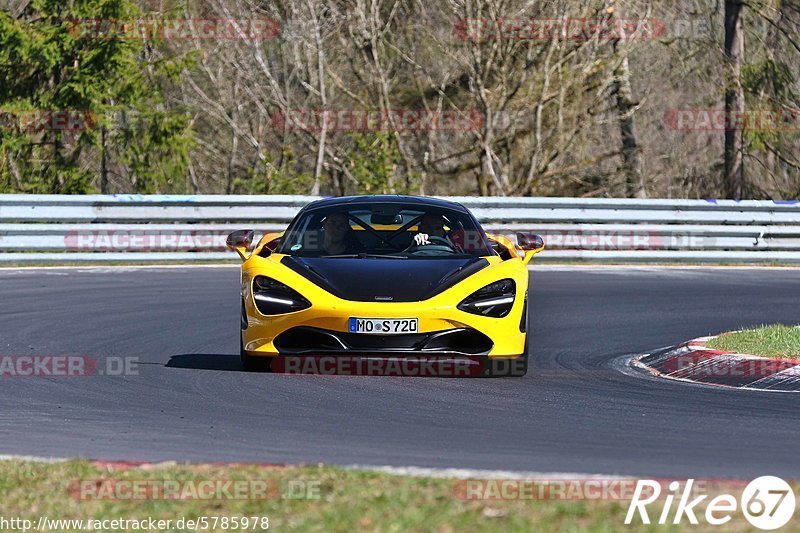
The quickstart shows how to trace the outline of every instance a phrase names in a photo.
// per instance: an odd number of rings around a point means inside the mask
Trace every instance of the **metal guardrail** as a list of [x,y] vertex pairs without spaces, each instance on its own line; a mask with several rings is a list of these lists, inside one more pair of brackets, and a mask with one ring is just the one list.
[[[732,201],[541,198],[450,197],[471,209],[489,232],[513,235],[519,230],[543,234],[549,249],[538,257],[543,261],[585,260],[624,262],[800,263],[800,201]],[[282,230],[302,206],[318,198],[305,196],[132,195],[0,195],[0,263],[28,263],[130,261],[156,262],[167,261],[237,260],[224,247],[225,236],[234,229],[251,228],[261,231]]]

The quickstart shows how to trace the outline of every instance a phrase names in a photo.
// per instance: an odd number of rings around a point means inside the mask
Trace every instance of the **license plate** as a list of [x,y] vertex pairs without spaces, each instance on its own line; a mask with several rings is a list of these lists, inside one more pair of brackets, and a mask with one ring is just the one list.
[[414,333],[418,332],[418,318],[393,319],[365,318],[350,317],[349,320],[349,332],[356,333],[383,335],[396,335]]

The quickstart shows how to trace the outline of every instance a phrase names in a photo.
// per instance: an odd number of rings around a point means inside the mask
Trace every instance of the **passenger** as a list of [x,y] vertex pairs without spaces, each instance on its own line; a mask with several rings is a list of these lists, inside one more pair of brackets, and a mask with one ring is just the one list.
[[347,215],[343,213],[333,213],[328,215],[323,222],[323,241],[322,246],[323,250],[326,255],[337,255],[357,253],[361,252],[362,248],[350,225]]

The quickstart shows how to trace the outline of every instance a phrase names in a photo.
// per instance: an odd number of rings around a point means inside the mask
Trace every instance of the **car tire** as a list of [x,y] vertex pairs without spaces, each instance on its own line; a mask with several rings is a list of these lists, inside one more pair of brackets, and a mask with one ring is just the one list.
[[525,347],[525,352],[516,358],[493,358],[485,357],[484,362],[483,377],[523,377],[527,374],[528,370],[530,343],[530,334],[526,332]]
[[[271,371],[271,358],[263,357],[259,357],[248,355],[244,349],[243,337],[240,330],[240,360],[245,370],[249,372],[267,372]],[[240,327],[243,332],[248,326],[248,320],[244,299],[242,299],[241,312],[241,322]]]
[[482,377],[494,378],[507,377],[523,377],[527,374],[528,368],[528,354],[526,353],[514,358],[491,358],[487,357],[483,359],[483,366]]

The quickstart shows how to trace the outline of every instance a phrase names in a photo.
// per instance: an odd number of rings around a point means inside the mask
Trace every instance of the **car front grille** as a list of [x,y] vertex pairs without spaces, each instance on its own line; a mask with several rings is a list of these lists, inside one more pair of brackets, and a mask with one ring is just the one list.
[[438,353],[480,355],[486,354],[494,347],[490,338],[476,330],[465,328],[460,328],[435,332],[397,335],[372,335],[335,331],[305,326],[298,326],[282,333],[275,339],[274,344],[278,351],[283,354],[316,353],[351,353],[384,352]]

